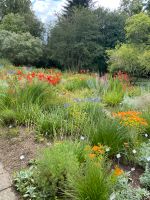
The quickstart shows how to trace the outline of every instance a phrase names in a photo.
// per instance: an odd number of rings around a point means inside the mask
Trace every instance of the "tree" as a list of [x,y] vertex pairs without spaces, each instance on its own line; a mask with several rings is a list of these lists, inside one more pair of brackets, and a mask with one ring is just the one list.
[[121,0],[121,4],[120,9],[121,11],[129,16],[131,16],[135,14],[138,14],[142,11],[143,7],[143,0]]
[[14,13],[14,14],[18,13],[22,14],[29,13],[31,12],[30,6],[31,8],[31,1],[29,0],[0,0],[0,17],[2,18],[6,15],[10,13]]
[[109,69],[112,73],[113,72],[120,70],[125,71],[134,76],[147,76],[150,72],[150,43],[150,17],[144,13],[140,13],[140,14],[135,15],[127,19],[126,28],[125,26],[126,32],[127,44],[123,44],[120,46],[116,46],[116,50],[109,50],[108,53],[110,59],[109,60]]
[[5,30],[17,33],[29,32],[29,28],[25,22],[25,18],[22,16],[18,14],[15,14],[11,13],[7,15],[5,15],[0,24],[0,30]]
[[125,21],[126,17],[118,12],[111,12],[108,10],[103,9],[105,8],[100,8],[95,10],[91,10],[87,8],[76,8],[67,18],[62,16],[58,21],[55,26],[51,29],[48,42],[48,46],[50,58],[54,60],[59,62],[60,64],[64,64],[66,68],[74,68],[77,70],[83,67],[85,68],[98,69],[102,72],[106,71],[106,63],[107,59],[105,51],[107,49],[113,48],[119,42],[124,42],[125,38],[125,33],[124,29]]
[[15,64],[32,64],[38,61],[39,59],[42,55],[42,41],[39,39],[34,37],[29,33],[16,34],[16,33],[8,31],[3,30],[1,31],[0,32],[0,58],[6,58],[8,59]]
[[127,20],[125,30],[126,28],[126,35],[127,39],[129,42],[139,44],[139,43],[150,44],[149,42],[150,38],[150,17],[147,15],[143,13],[139,13],[141,14],[135,15],[133,16],[128,19]]
[[103,55],[104,51],[103,52],[103,47],[99,44],[99,40],[101,36],[99,33],[98,19],[96,15],[90,10],[85,8],[75,9],[74,10],[72,14],[69,18],[63,17],[60,18],[56,24],[52,29],[50,32],[50,34],[48,42],[48,46],[50,58],[54,60],[59,62],[60,64],[65,65],[66,68],[70,68],[78,70],[82,68],[83,67],[90,67],[94,68],[94,63],[93,63],[95,59]]
[[99,42],[106,48],[114,48],[118,42],[124,42],[125,40],[125,31],[124,29],[126,20],[126,16],[121,13],[120,13],[117,11],[112,11],[112,12],[106,9],[100,8],[99,8],[94,11],[98,18],[99,30],[100,34],[102,34],[102,40]]
[[25,22],[28,27],[28,32],[29,30],[30,34],[36,37],[38,37],[42,39],[43,39],[43,35],[45,30],[44,31],[44,26],[42,22],[37,18],[33,12],[31,13],[27,13],[23,15],[25,19]]
[[90,6],[91,0],[67,0],[67,4],[68,5],[64,6],[65,11],[65,15],[68,15],[73,11],[74,7],[81,8],[81,7],[88,8]]
[[150,13],[150,0],[146,0],[145,2],[144,0],[144,11],[147,11],[145,12]]

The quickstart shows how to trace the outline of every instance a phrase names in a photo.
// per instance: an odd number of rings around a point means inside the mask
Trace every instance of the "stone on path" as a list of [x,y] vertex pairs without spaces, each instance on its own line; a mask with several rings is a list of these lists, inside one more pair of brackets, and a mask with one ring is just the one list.
[[0,192],[3,190],[8,188],[11,187],[11,181],[8,173],[4,172],[5,173],[0,174]]
[[1,193],[0,191],[0,200],[17,200],[17,198],[14,193],[11,189],[12,188],[9,188],[5,190],[4,189]]
[[0,200],[17,200],[17,198],[14,192],[13,193],[11,186],[12,188],[12,183],[9,175],[8,172],[5,171],[1,162],[0,163]]

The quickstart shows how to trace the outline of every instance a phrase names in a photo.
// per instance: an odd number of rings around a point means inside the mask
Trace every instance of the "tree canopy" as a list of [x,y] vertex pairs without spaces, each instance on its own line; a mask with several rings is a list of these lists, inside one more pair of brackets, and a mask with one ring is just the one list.
[[67,0],[67,2],[65,6],[64,5],[64,9],[65,15],[69,15],[73,10],[75,7],[78,8],[83,8],[81,7],[88,8],[90,6],[91,2],[91,0]]
[[68,18],[62,16],[53,28],[51,29],[49,37],[48,44],[49,54],[51,59],[56,60],[62,65],[64,65],[68,68],[73,68],[78,70],[84,67],[84,68],[99,69],[105,67],[105,50],[108,48],[113,48],[118,41],[124,41],[125,37],[124,28],[125,20],[124,16],[116,12],[110,12],[102,8],[97,10],[93,11],[87,8],[77,8],[73,10],[73,11],[70,17]]
[[14,14],[18,13],[22,14],[29,13],[31,12],[30,6],[31,8],[31,1],[29,0],[0,0],[0,15],[2,19],[5,15],[6,15],[10,13],[14,13]]
[[31,64],[39,60],[39,59],[42,55],[42,44],[40,39],[34,37],[29,33],[25,33],[19,34],[12,32],[3,30],[1,31],[0,32],[0,57],[8,58],[11,62],[15,63],[24,64]]
[[125,30],[126,28],[126,37],[127,39],[126,44],[122,44],[121,46],[116,46],[115,50],[110,50],[109,49],[108,54],[110,58],[109,63],[109,68],[111,72],[116,72],[114,71],[120,70],[125,71],[132,75],[137,76],[147,76],[150,72],[150,18],[147,14],[141,13],[131,17],[127,20]]

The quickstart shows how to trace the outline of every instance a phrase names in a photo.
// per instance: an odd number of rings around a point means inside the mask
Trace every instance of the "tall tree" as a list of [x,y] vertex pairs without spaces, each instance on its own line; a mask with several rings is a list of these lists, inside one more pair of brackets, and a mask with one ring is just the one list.
[[129,16],[131,16],[135,14],[139,14],[143,9],[143,0],[121,0],[121,3],[120,10]]
[[43,28],[43,24],[37,19],[33,13],[23,14],[22,15],[17,13],[17,14],[10,13],[10,14],[5,15],[1,21],[0,26],[0,30],[5,30],[17,33],[28,32],[32,35],[36,37],[40,37],[40,39],[44,30]]
[[146,0],[144,3],[144,10],[149,13],[150,13],[150,0]]
[[2,18],[6,15],[10,13],[14,13],[14,14],[18,13],[22,14],[29,13],[31,12],[30,6],[31,8],[31,1],[29,0],[0,0],[0,17]]
[[123,15],[118,12],[111,12],[102,8],[100,8],[94,11],[90,9],[84,8],[76,8],[69,17],[61,17],[60,19],[52,29],[49,36],[48,46],[50,58],[62,64],[67,68],[74,68],[77,70],[80,68],[87,68],[98,69],[103,72],[105,71],[106,67],[106,62],[107,58],[105,56],[105,50],[109,48],[113,48],[119,42],[124,42],[125,38],[125,33],[124,29],[125,21],[124,15]]
[[48,43],[49,54],[51,59],[57,61],[62,65],[64,64],[65,67],[74,69],[79,70],[84,67],[84,68],[88,67],[88,68],[92,67],[92,68],[96,67],[93,63],[95,59],[102,56],[104,52],[102,47],[99,43],[100,38],[98,20],[97,16],[90,10],[85,8],[79,9],[75,8],[77,9],[74,9],[72,15],[69,17],[61,17],[60,19],[50,32],[50,35]]
[[88,8],[90,6],[91,2],[91,0],[67,0],[67,2],[66,6],[64,6],[65,11],[64,9],[65,15],[66,15],[70,14],[72,11],[74,7],[79,7],[77,8],[82,7]]

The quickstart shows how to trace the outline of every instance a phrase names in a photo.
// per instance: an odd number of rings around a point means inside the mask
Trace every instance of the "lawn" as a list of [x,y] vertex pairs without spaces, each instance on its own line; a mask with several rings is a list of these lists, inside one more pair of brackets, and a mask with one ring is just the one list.
[[149,80],[146,85],[144,80],[137,82],[133,85],[132,78],[125,73],[119,72],[114,76],[107,74],[101,78],[97,73],[92,73],[83,70],[79,73],[69,72],[62,72],[56,69],[38,69],[34,68],[9,66],[1,69],[0,74],[0,149],[1,159],[5,166],[12,176],[14,186],[19,195],[24,199],[48,200],[53,199],[88,200],[138,200],[149,199],[150,195],[150,118],[150,95]]

